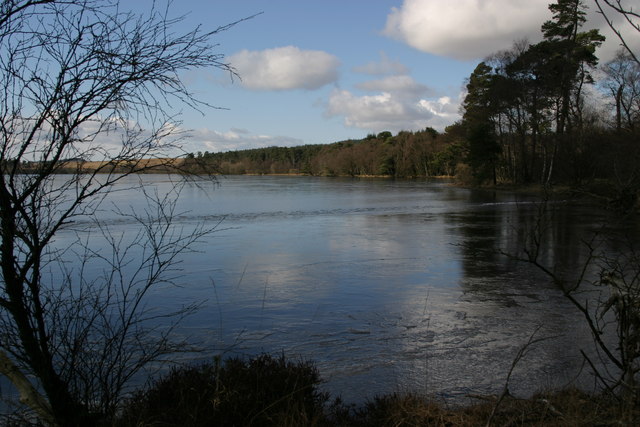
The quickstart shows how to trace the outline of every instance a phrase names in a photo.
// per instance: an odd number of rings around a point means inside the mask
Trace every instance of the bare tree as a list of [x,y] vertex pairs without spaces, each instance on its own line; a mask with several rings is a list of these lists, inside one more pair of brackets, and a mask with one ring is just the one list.
[[[632,31],[640,32],[640,12],[634,10],[631,4],[622,0],[594,0],[597,6],[599,11],[606,21],[608,25],[620,40],[621,44],[628,53],[636,62],[640,64],[640,57],[638,53],[633,51],[627,40],[626,41],[622,33],[622,28],[628,28]],[[615,17],[622,17],[622,23],[616,26]]]
[[[179,186],[167,194],[155,194],[140,187],[141,195],[149,201],[146,212],[120,212],[139,225],[139,236],[114,236],[97,215],[113,187],[134,174],[155,169],[171,172],[177,164],[170,160],[148,161],[144,159],[168,159],[180,146],[179,120],[171,114],[171,103],[197,108],[207,107],[192,95],[178,74],[189,69],[211,67],[235,74],[211,43],[212,37],[234,24],[207,31],[197,29],[181,34],[175,28],[182,18],[171,18],[167,9],[153,8],[144,16],[122,11],[116,0],[6,0],[0,7],[0,252],[0,371],[18,388],[21,398],[45,424],[86,425],[113,414],[128,381],[149,363],[182,347],[172,340],[171,327],[192,308],[188,306],[175,313],[156,313],[144,304],[145,297],[157,283],[173,282],[180,255],[209,230],[201,228],[185,233],[173,223]],[[83,224],[88,225],[111,249],[110,253],[96,251]],[[64,249],[55,244],[56,235],[75,231],[78,239]],[[89,265],[98,264],[100,274],[86,274]],[[162,329],[158,318],[171,317]]]
[[636,127],[640,124],[640,63],[634,61],[630,54],[623,50],[619,50],[613,60],[608,62],[602,67],[605,74],[605,78],[602,83],[608,90],[614,101],[615,111],[616,130],[619,131],[623,130],[632,132],[636,131]]

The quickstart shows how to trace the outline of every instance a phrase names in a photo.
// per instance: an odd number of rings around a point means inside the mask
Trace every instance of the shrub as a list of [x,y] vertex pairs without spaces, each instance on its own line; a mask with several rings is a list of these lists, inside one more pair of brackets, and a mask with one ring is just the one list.
[[364,407],[356,410],[349,425],[366,427],[389,426],[458,425],[467,425],[461,412],[451,412],[443,405],[424,397],[410,394],[395,394],[378,396],[366,403]]
[[134,394],[126,404],[117,424],[123,426],[169,426],[174,425],[187,426],[234,425],[238,426],[253,425],[309,425],[318,424],[322,418],[323,405],[329,397],[317,390],[320,378],[317,368],[309,362],[287,360],[284,356],[276,357],[264,354],[250,359],[231,358],[221,363],[175,368],[149,387]]
[[475,179],[472,173],[471,167],[465,163],[457,163],[455,170],[456,171],[455,178],[456,182],[461,185],[472,185],[475,183]]

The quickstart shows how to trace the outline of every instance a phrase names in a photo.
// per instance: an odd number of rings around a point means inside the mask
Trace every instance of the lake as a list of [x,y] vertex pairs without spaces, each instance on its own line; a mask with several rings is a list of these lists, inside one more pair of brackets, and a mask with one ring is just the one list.
[[[449,181],[362,179],[274,176],[234,176],[219,178],[219,185],[190,183],[182,191],[175,222],[186,230],[201,223],[217,229],[195,248],[199,251],[184,258],[177,287],[161,287],[151,297],[150,303],[165,311],[193,301],[203,302],[202,308],[184,323],[181,331],[206,348],[210,355],[253,355],[263,351],[314,360],[325,380],[324,388],[353,402],[382,393],[413,391],[459,401],[469,394],[500,393],[515,355],[538,327],[537,337],[547,339],[533,346],[514,371],[510,392],[524,397],[540,389],[563,386],[577,379],[586,388],[593,382],[582,362],[579,350],[591,351],[591,337],[581,316],[544,275],[534,267],[498,254],[497,248],[513,254],[523,247],[523,232],[534,219],[539,205],[536,197],[515,192],[470,190],[453,186]],[[559,199],[550,202],[554,215],[545,260],[568,270],[578,267],[585,250],[578,239],[606,224],[615,229],[609,214],[587,203]],[[139,193],[125,189],[129,183],[122,182],[122,191],[115,192],[106,200],[122,209],[141,210]],[[133,235],[137,226],[107,210],[101,215],[114,231]],[[130,178],[143,180],[147,189],[167,192],[174,181],[158,174]],[[627,224],[619,226],[635,240],[638,230]],[[62,245],[67,241],[63,233],[56,243]]]

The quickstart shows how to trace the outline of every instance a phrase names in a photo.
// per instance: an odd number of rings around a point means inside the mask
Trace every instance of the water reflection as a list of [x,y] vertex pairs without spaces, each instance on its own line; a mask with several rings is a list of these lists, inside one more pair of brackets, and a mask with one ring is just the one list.
[[[220,229],[183,261],[182,288],[164,288],[153,294],[151,303],[164,310],[192,299],[205,302],[204,308],[185,325],[184,332],[214,351],[244,354],[279,351],[316,360],[329,389],[351,400],[398,390],[422,391],[461,398],[468,393],[487,393],[499,391],[515,354],[537,327],[548,340],[537,346],[514,376],[513,394],[525,394],[572,379],[582,363],[577,349],[590,347],[591,340],[578,313],[539,270],[499,254],[497,248],[513,254],[523,249],[525,231],[535,218],[539,205],[534,197],[504,192],[484,192],[452,187],[445,182],[325,179],[296,177],[230,177],[222,180],[219,187],[188,185],[180,203],[179,225],[187,229],[200,221],[213,224],[223,219]],[[569,270],[580,264],[584,249],[577,242],[584,233],[598,229],[606,214],[586,205],[553,200],[550,226],[546,229],[545,261]],[[134,225],[108,218],[117,232],[132,233]],[[146,182],[162,191],[171,183],[149,175]],[[127,205],[127,194],[119,191],[117,204]],[[130,204],[135,204],[135,194],[129,194]]]
[[[540,248],[540,261],[561,276],[571,279],[580,275],[589,251],[584,243],[603,231],[603,224],[609,224],[607,234],[617,227],[612,217],[592,205],[561,200],[549,200],[546,204],[513,194],[488,194],[479,192],[469,198],[471,208],[464,212],[456,212],[447,216],[453,230],[460,235],[459,246],[464,276],[460,283],[466,329],[463,334],[473,354],[463,358],[472,362],[471,374],[480,370],[506,375],[510,361],[508,357],[514,357],[517,348],[527,342],[529,334],[541,327],[538,336],[547,339],[527,358],[514,380],[515,386],[510,389],[529,394],[544,386],[561,386],[576,379],[582,365],[580,350],[592,355],[595,349],[582,315],[571,305],[543,272],[530,265],[501,254],[523,255],[522,251],[528,244],[525,239],[544,209],[544,221],[539,223],[543,244]],[[477,384],[492,390],[491,380],[476,378]],[[595,263],[587,271],[587,278],[598,273]],[[603,246],[598,238],[599,249],[613,253],[616,248]],[[588,384],[588,378],[583,375],[577,383],[584,386]],[[475,366],[472,360],[480,358],[481,363]],[[623,224],[621,230],[630,230]]]

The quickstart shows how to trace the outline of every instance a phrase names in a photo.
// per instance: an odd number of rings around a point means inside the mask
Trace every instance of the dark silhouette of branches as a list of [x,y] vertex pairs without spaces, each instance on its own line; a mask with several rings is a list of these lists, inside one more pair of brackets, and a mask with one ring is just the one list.
[[614,22],[613,16],[620,15],[623,19],[623,23],[625,23],[632,29],[640,33],[640,12],[634,11],[632,6],[623,4],[622,0],[595,0],[598,9],[611,29],[619,39],[622,45],[635,61],[640,63],[640,60],[638,56],[631,48],[627,41],[622,35],[622,31]]
[[[575,275],[567,276],[562,271],[562,266],[547,264],[547,260],[549,223],[553,220],[550,206],[546,197],[540,204],[538,212],[528,231],[527,244],[519,255],[501,252],[505,255],[534,265],[547,276],[582,315],[592,335],[599,360],[595,360],[583,349],[579,350],[603,388],[619,399],[624,408],[629,410],[635,406],[640,398],[640,388],[637,383],[640,370],[640,278],[640,252],[632,245],[624,246],[624,239],[600,229],[581,241],[587,252],[582,258],[580,267]],[[608,252],[603,244],[613,239],[620,250],[615,253]]]
[[[0,307],[0,372],[9,378],[20,393],[22,402],[32,408],[44,423],[64,425],[86,425],[113,415],[128,381],[149,364],[170,353],[189,349],[171,336],[176,323],[196,307],[188,306],[173,313],[157,313],[144,303],[151,290],[160,283],[172,284],[181,257],[211,229],[181,230],[173,221],[180,185],[168,194],[151,194],[131,175],[155,170],[179,172],[178,163],[169,158],[178,155],[184,135],[172,105],[200,109],[211,107],[194,96],[179,76],[184,70],[210,68],[236,75],[211,39],[236,23],[205,31],[200,27],[180,34],[175,28],[183,19],[171,17],[169,9],[155,6],[143,15],[125,12],[116,1],[10,0],[0,6]],[[129,238],[113,234],[97,215],[115,185],[127,181],[148,203],[146,212],[119,212],[137,227],[138,234]],[[69,247],[60,248],[54,241],[61,232],[78,237]],[[94,239],[101,239],[109,253],[94,250]],[[81,224],[90,225],[91,234],[81,228]],[[97,167],[85,167],[91,160]]]

